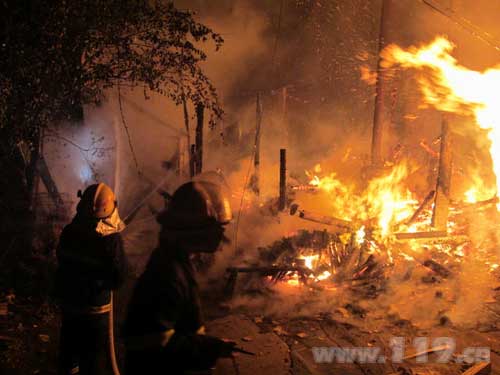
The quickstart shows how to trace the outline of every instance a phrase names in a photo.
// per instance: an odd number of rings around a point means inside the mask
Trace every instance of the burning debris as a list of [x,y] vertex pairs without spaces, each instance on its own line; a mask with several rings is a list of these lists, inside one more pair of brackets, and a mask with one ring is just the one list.
[[[486,185],[476,172],[461,181],[462,196],[457,200],[457,190],[452,190],[453,126],[443,117],[441,134],[431,146],[423,139],[416,144],[432,156],[432,162],[436,162],[436,183],[427,194],[414,194],[407,183],[408,177],[423,170],[412,159],[400,157],[369,175],[373,176],[360,186],[344,183],[335,173],[325,174],[319,164],[306,173],[309,181],[284,188],[286,179],[283,150],[281,154],[280,181],[280,211],[284,208],[286,197],[292,200],[289,215],[318,224],[324,231],[299,231],[264,248],[259,248],[259,257],[251,264],[229,268],[229,291],[234,290],[238,274],[245,273],[247,284],[253,276],[274,283],[279,282],[294,286],[302,285],[315,290],[342,287],[354,289],[362,296],[376,297],[386,290],[388,281],[392,279],[408,280],[417,275],[420,283],[438,285],[451,280],[460,280],[471,263],[478,262],[484,266],[480,271],[493,272],[498,268],[496,249],[498,233],[494,225],[498,220],[496,190]],[[497,148],[499,141],[495,89],[498,85],[499,69],[493,68],[480,73],[462,67],[450,54],[454,46],[446,39],[441,37],[421,48],[412,47],[406,50],[394,45],[388,46],[382,54],[384,67],[416,68],[429,74],[421,76],[418,81],[426,103],[442,111],[474,116],[478,128],[487,130],[493,169],[498,185],[500,173]],[[316,195],[328,213],[314,212],[301,203],[300,196]],[[440,146],[439,151],[432,149],[438,142]],[[443,296],[440,290],[435,294]]]
[[[369,181],[366,188],[361,190],[343,183],[335,174],[321,176],[321,167],[315,166],[315,173],[306,172],[310,182],[289,188],[294,202],[300,202],[300,194],[313,195],[325,200],[325,204],[335,215],[326,215],[302,209],[300,203],[291,203],[289,216],[315,223],[326,229],[320,230],[300,230],[268,246],[258,248],[258,259],[238,267],[228,267],[227,293],[232,296],[235,291],[240,293],[264,294],[277,283],[291,287],[301,287],[314,293],[321,291],[343,291],[356,298],[375,299],[386,293],[394,293],[395,281],[416,287],[413,298],[426,289],[435,288],[434,297],[450,303],[438,315],[438,321],[449,321],[449,317],[443,313],[453,309],[452,305],[459,299],[460,289],[450,293],[449,286],[460,282],[470,259],[474,258],[492,271],[497,268],[495,248],[496,240],[478,242],[471,233],[478,222],[487,223],[497,219],[496,198],[469,203],[466,195],[462,201],[451,200],[449,192],[450,182],[443,191],[443,180],[438,178],[437,187],[419,200],[406,185],[406,179],[411,173],[410,162],[402,162],[387,168]],[[437,227],[433,226],[436,211],[444,204],[446,212],[439,217],[441,224]],[[440,175],[452,173],[447,166],[440,169]],[[437,188],[446,199],[437,199]],[[443,288],[447,291],[443,300]],[[441,150],[440,157],[447,154]]]

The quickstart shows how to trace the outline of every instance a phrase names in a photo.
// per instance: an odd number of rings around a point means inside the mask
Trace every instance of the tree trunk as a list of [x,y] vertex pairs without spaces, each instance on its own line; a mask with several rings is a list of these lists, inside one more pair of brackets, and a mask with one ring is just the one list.
[[198,104],[196,108],[197,121],[196,132],[196,140],[195,138],[196,146],[196,169],[195,174],[199,174],[202,172],[203,162],[203,137],[204,115],[204,107],[202,104]]
[[191,146],[190,130],[189,121],[189,116],[187,106],[186,98],[183,96],[183,109],[184,123],[186,132],[187,148],[187,155],[189,160],[188,163],[190,167],[190,177],[191,179],[194,175],[194,169],[192,168],[191,167],[193,163],[192,157]]

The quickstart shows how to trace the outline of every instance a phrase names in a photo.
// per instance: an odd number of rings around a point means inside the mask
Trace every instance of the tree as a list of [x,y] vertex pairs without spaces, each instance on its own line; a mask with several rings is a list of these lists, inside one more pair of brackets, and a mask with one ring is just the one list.
[[1,223],[20,212],[18,206],[11,204],[11,196],[18,192],[18,198],[24,201],[20,211],[29,210],[29,198],[32,194],[33,178],[37,163],[41,130],[64,121],[77,122],[83,118],[83,105],[100,103],[110,88],[137,87],[163,94],[179,104],[189,100],[195,105],[203,105],[211,115],[212,122],[222,112],[217,99],[216,90],[202,70],[200,64],[207,57],[202,47],[211,41],[217,50],[223,43],[221,36],[195,20],[192,12],[176,9],[171,1],[151,0],[5,0],[0,2],[0,180],[6,188],[0,193]]
[[9,0],[0,5],[4,25],[0,38],[0,87],[2,98],[0,105],[0,128],[7,134],[10,141],[32,141],[40,129],[52,123],[67,119],[78,120],[82,118],[82,105],[101,102],[106,88],[123,86],[142,87],[168,96],[178,104],[182,103],[183,96],[196,104],[201,103],[216,116],[221,113],[214,88],[198,64],[207,57],[198,45],[211,39],[219,49],[223,39],[207,27],[195,21],[191,12],[177,10],[170,1],[122,0],[57,0],[51,1],[35,0],[24,2]]

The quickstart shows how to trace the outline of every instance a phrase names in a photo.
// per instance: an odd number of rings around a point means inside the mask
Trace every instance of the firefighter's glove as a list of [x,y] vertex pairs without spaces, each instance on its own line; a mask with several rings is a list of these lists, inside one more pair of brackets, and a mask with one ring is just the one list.
[[220,340],[219,345],[219,357],[224,358],[228,358],[232,357],[233,352],[235,347],[236,347],[236,343],[232,341],[230,341]]
[[209,357],[216,358],[227,358],[232,356],[232,352],[236,345],[236,343],[231,341],[226,341],[213,336],[205,335],[197,335],[198,338],[202,343],[204,349],[203,350]]

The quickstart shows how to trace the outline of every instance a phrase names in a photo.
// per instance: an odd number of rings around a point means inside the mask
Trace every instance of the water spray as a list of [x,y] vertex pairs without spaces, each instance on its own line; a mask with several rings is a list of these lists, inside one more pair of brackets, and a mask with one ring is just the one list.
[[160,180],[160,182],[153,187],[150,192],[145,195],[132,209],[125,217],[123,220],[127,225],[131,222],[140,209],[144,204],[165,182],[169,177],[170,176],[167,176]]

